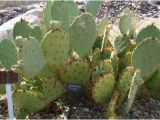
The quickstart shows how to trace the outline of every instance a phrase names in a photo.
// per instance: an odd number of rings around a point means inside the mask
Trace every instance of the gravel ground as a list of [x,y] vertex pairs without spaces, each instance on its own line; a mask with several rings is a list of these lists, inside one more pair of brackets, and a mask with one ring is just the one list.
[[[42,110],[38,112],[31,115],[27,116],[27,119],[105,119],[104,113],[106,108],[104,105],[96,104],[88,100],[84,97],[77,96],[77,100],[75,97],[74,99],[72,95],[65,95],[68,97],[63,97],[63,99],[60,99],[55,102],[51,103],[49,106]],[[129,113],[118,117],[120,119],[160,119],[160,101],[157,101],[151,98],[136,98],[136,99]],[[7,110],[5,97],[3,97],[3,101],[1,98],[0,105],[0,119],[6,119],[7,114]]]

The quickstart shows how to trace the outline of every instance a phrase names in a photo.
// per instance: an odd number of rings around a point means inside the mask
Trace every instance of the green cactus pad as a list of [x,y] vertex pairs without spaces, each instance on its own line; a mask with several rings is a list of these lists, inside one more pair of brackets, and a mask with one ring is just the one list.
[[[105,16],[98,25],[97,32],[98,30],[98,36],[103,36],[105,30],[107,25],[108,25],[108,20]],[[96,2],[96,1],[95,0],[95,2]]]
[[75,2],[73,1],[54,1],[54,2],[51,8],[51,16],[52,20],[60,21],[62,23],[62,27],[65,31],[69,31],[70,26],[75,18],[77,16],[78,16],[79,13],[78,8]]
[[134,26],[135,26],[134,23],[133,13],[128,9],[125,9],[123,12],[122,16],[120,17],[119,26],[120,30],[123,35],[127,35],[128,36],[131,32],[132,31]]
[[90,15],[91,14],[86,13],[84,14],[83,14],[76,19],[73,23],[70,30],[70,47],[71,49],[76,51],[80,56],[83,56],[87,54],[91,49],[94,44],[94,43],[96,40],[96,26],[94,18]]
[[108,58],[107,60],[106,60],[99,62],[99,64],[95,67],[92,75],[92,79],[94,79],[100,76],[101,75],[103,75],[109,73],[114,73],[113,67],[112,64]]
[[39,77],[44,78],[49,78],[54,76],[55,78],[56,76],[56,72],[54,68],[53,67],[46,64],[38,75]]
[[160,100],[160,93],[159,95],[160,87],[160,69],[158,69],[158,70],[152,78],[146,83],[150,96],[155,99]]
[[138,34],[136,38],[136,42],[139,43],[146,39],[146,38],[150,37],[154,37],[160,39],[160,31],[154,24],[150,24],[152,25],[149,25],[141,30]]
[[67,68],[66,70],[61,72],[61,78],[64,82],[68,83],[72,83],[84,86],[89,80],[90,77],[89,64],[83,61],[77,61],[67,64]]
[[118,89],[119,95],[118,100],[119,98],[119,102],[122,102],[128,94],[129,90],[130,90],[130,86],[132,81],[132,78],[134,74],[135,70],[133,67],[128,67],[125,69],[124,70],[120,76],[119,80],[117,86],[118,84]]
[[14,40],[17,36],[22,36],[24,38],[29,37],[30,31],[31,33],[31,28],[28,24],[28,22],[22,19],[14,25],[13,32],[13,36]]
[[91,0],[87,0],[86,11],[87,12],[91,13],[92,14],[96,17],[97,16],[101,6],[103,4],[104,0],[96,1]]
[[18,58],[17,50],[14,43],[10,40],[6,39],[0,39],[0,60],[3,66],[8,70],[10,70],[13,65],[17,64]]
[[44,58],[40,45],[39,41],[34,38],[30,38],[28,39],[24,39],[22,43],[22,46],[20,47],[19,54],[19,59],[23,61],[23,66],[22,64],[23,71],[22,71],[25,76],[33,77],[34,76],[38,74],[43,68],[45,63]]
[[135,68],[137,68],[141,70],[141,77],[145,79],[146,80],[157,70],[159,65],[160,65],[160,43],[157,39],[151,38],[149,38],[145,40],[138,45],[137,46],[134,50],[132,54],[132,63]]
[[51,17],[51,8],[54,2],[55,1],[52,1],[48,0],[47,3],[44,8],[43,17],[45,26],[48,31],[50,28],[50,21],[52,20]]
[[43,37],[43,33],[40,27],[39,26],[35,26],[31,29],[30,36],[36,37],[35,38],[40,41],[41,41]]
[[[21,112],[16,110],[22,110],[24,112],[23,115],[20,116],[27,117],[24,115],[27,115],[38,111],[42,109],[45,105],[44,100],[43,102],[40,98],[40,95],[36,93],[32,92],[25,91],[27,92],[21,91],[18,91],[14,92],[12,96],[13,96],[13,100],[14,106],[15,111],[19,112]],[[23,114],[21,113],[16,113],[17,115],[19,114]],[[23,118],[18,118],[21,119]]]
[[43,50],[43,52],[45,56],[47,64],[52,66],[61,67],[65,65],[67,61],[68,57],[69,48],[69,44],[68,33],[67,33],[60,29],[54,29],[56,30],[49,31],[46,35],[42,41],[41,45]]
[[44,90],[42,90],[44,94],[44,98],[42,98],[48,101],[53,101],[62,95],[65,91],[64,87],[61,82],[52,77],[53,78],[43,79],[42,83],[43,89]]
[[119,37],[118,35],[114,41],[114,47],[116,51],[118,54],[124,51],[128,46],[129,41],[129,37],[128,37],[124,35],[119,35]]
[[92,97],[95,102],[100,103],[104,103],[109,101],[112,95],[112,94],[114,87],[115,83],[115,79],[113,74],[110,73],[105,75],[104,76],[99,78],[98,80],[94,81],[92,90]]

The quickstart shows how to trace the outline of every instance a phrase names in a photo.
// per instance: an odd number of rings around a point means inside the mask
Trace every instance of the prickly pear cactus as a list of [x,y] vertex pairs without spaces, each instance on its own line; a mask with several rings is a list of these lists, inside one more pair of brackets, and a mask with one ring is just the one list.
[[35,26],[31,29],[30,36],[36,37],[34,38],[38,40],[41,41],[43,37],[43,33],[40,27],[39,26]]
[[120,76],[117,86],[119,87],[117,87],[118,89],[119,94],[118,98],[120,103],[123,102],[123,101],[128,94],[128,93],[130,89],[130,87],[133,75],[134,75],[135,69],[132,67],[127,67],[122,73]]
[[13,96],[13,100],[15,112],[17,118],[22,119],[23,117],[23,120],[26,116],[26,115],[30,114],[34,112],[36,112],[40,110],[45,106],[45,102],[41,100],[40,96],[41,95],[33,92],[25,91],[15,91],[12,96]]
[[112,64],[108,58],[107,60],[101,61],[99,62],[97,66],[95,66],[92,74],[92,79],[95,79],[100,76],[108,73],[114,73],[113,67]]
[[78,8],[75,2],[73,1],[64,1],[66,2],[62,1],[54,1],[54,2],[51,8],[51,16],[52,20],[61,21],[63,30],[67,31],[65,32],[69,31],[70,26],[75,18],[77,16],[78,16],[79,13]]
[[102,4],[103,4],[104,0],[96,1],[91,0],[87,0],[86,8],[86,12],[88,12],[92,14],[96,17],[98,15],[98,11],[99,11]]
[[64,82],[68,83],[72,83],[84,86],[88,82],[90,77],[90,73],[89,64],[83,61],[77,61],[67,64],[67,66],[66,70],[61,72],[61,78]]
[[54,66],[59,68],[63,67],[66,63],[68,58],[69,46],[69,42],[68,33],[67,33],[64,31],[60,29],[54,29],[56,30],[52,30],[47,33],[41,43],[41,45],[46,61],[48,65]]
[[135,24],[134,25],[134,20],[133,13],[128,9],[126,9],[124,10],[119,22],[119,27],[122,34],[125,35],[129,36],[130,34],[134,34],[130,32],[134,32],[134,29],[133,31]]
[[23,36],[21,37],[25,38],[29,37],[30,31],[31,33],[31,28],[27,21],[26,21],[22,19],[14,25],[13,32],[13,36],[14,40],[17,36]]
[[4,67],[8,70],[10,70],[13,65],[17,64],[18,58],[17,50],[14,43],[13,42],[13,41],[6,39],[0,39],[0,60],[3,65],[3,67]]
[[122,52],[128,47],[129,43],[129,37],[128,37],[124,35],[119,35],[119,37],[118,35],[114,41],[114,49],[116,50],[117,54],[121,53]]
[[158,28],[153,24],[147,26],[146,27],[139,31],[139,32],[136,38],[136,42],[139,43],[146,39],[146,38],[150,37],[154,37],[160,39],[160,32],[159,28]]
[[100,103],[106,103],[104,102],[109,101],[112,95],[113,90],[115,85],[115,79],[113,74],[111,73],[107,73],[109,74],[105,74],[104,76],[99,77],[99,79],[91,81],[93,82],[92,85],[93,85],[91,89],[91,92],[92,98],[95,102]]
[[94,44],[94,43],[96,39],[96,26],[95,21],[92,15],[87,13],[86,13],[84,14],[83,14],[77,18],[75,20],[71,26],[69,34],[70,36],[70,47],[72,50],[77,52],[79,56],[83,56],[87,54],[91,49]]
[[154,75],[146,84],[149,91],[149,95],[153,98],[159,100],[160,100],[160,95],[158,91],[160,90],[160,69],[158,69]]
[[143,79],[148,80],[148,78],[150,78],[153,73],[157,70],[160,63],[160,44],[159,40],[158,40],[155,38],[149,38],[143,41],[138,45],[137,46],[134,50],[132,56],[132,63],[134,67],[140,69],[141,71],[141,75]]
[[[100,22],[97,27],[97,31],[98,33],[97,32],[98,36],[103,36],[105,30],[107,25],[109,24],[108,20],[105,16]],[[96,2],[96,1],[95,0],[95,2]]]
[[44,8],[43,14],[44,22],[46,30],[49,30],[51,28],[50,23],[51,19],[52,21],[51,16],[51,8],[54,2],[55,1],[50,1],[48,0]]
[[45,99],[47,101],[52,101],[56,99],[62,95],[65,91],[65,89],[61,82],[57,80],[53,77],[51,78],[49,78],[43,79],[42,84],[43,88],[42,92],[44,95],[43,94],[43,99]]
[[39,41],[34,38],[29,38],[27,39],[28,38],[24,39],[20,48],[19,53],[19,59],[22,60],[23,66],[22,64],[22,69],[23,69],[22,73],[27,76],[32,77],[36,76],[43,68],[45,63],[44,58],[40,45]]
[[138,68],[134,73],[134,75],[133,75],[131,83],[130,88],[128,95],[128,97],[126,101],[127,102],[124,102],[122,106],[119,107],[121,108],[118,108],[117,112],[120,114],[128,113],[134,101],[137,91],[139,86],[143,84],[144,81],[141,79],[140,71]]

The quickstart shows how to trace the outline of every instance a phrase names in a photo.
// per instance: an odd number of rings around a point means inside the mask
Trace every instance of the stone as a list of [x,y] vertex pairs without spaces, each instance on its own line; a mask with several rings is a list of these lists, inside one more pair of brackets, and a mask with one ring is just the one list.
[[27,21],[32,25],[41,25],[41,19],[43,8],[39,7],[40,8],[37,8],[30,10],[23,14],[18,16],[19,17],[16,17],[1,25],[0,28],[0,37],[5,38],[11,39],[11,40],[13,39],[12,35],[12,31],[15,23],[21,20],[21,19],[25,19]]

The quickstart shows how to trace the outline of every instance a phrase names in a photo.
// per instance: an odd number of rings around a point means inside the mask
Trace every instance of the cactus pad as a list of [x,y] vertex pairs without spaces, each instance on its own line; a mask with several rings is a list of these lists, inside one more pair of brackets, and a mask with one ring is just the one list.
[[160,69],[158,69],[158,70],[155,74],[146,84],[149,91],[150,96],[155,99],[160,100],[160,93],[159,95],[160,87]]
[[95,102],[100,103],[105,103],[105,102],[110,100],[110,98],[111,98],[115,83],[115,79],[113,74],[109,73],[110,74],[107,74],[99,78],[98,80],[92,82],[94,82],[93,84],[93,88],[91,89],[92,91],[92,97]]
[[111,62],[109,61],[111,60],[106,59],[108,60],[106,60],[99,62],[99,64],[95,67],[92,75],[92,79],[94,79],[102,75],[109,73],[114,73],[113,67]]
[[120,76],[119,80],[117,86],[118,84],[118,89],[119,95],[118,100],[119,98],[119,102],[122,102],[128,94],[129,90],[130,90],[130,86],[132,81],[132,78],[134,74],[135,70],[133,67],[128,67],[125,69],[124,70]]
[[[107,25],[108,25],[108,20],[105,16],[98,25],[97,32],[98,30],[98,36],[102,36],[103,35]],[[96,1],[95,0],[95,2],[96,2]]]
[[45,4],[43,16],[45,26],[48,31],[50,28],[50,21],[52,20],[51,17],[51,8],[54,2],[55,1],[50,1],[48,0],[46,6]]
[[154,24],[150,24],[152,25],[149,25],[141,30],[138,34],[136,38],[136,42],[139,43],[146,39],[146,38],[151,37],[155,37],[159,39],[160,39],[160,31]]
[[46,35],[42,41],[41,45],[43,50],[44,55],[46,59],[47,64],[51,65],[52,67],[52,65],[57,67],[61,67],[65,64],[66,64],[68,57],[69,47],[69,43],[68,34],[62,30],[60,29],[54,29],[56,30],[49,31]]
[[134,67],[140,69],[141,71],[141,77],[147,80],[158,68],[158,67],[160,64],[160,43],[157,39],[151,38],[149,38],[145,40],[138,45],[137,46],[134,50],[132,56],[132,63]]
[[86,10],[86,11],[92,14],[96,17],[98,15],[98,11],[99,11],[102,4],[103,4],[104,0],[97,1],[89,0],[87,1]]
[[131,32],[133,30],[133,26],[136,26],[132,24],[134,24],[133,12],[132,14],[131,11],[129,9],[125,9],[123,12],[123,14],[120,19],[119,23],[119,27],[121,32],[123,35],[127,35],[128,36]]
[[43,90],[42,90],[44,94],[44,99],[48,101],[52,101],[56,99],[62,95],[65,91],[64,87],[61,82],[57,80],[53,77],[51,78],[45,79],[44,78],[42,82]]
[[69,31],[70,26],[75,18],[77,16],[78,16],[79,13],[78,8],[74,1],[54,1],[54,2],[51,8],[51,16],[52,20],[60,21],[62,23],[62,27],[65,31]]
[[41,41],[43,37],[43,33],[40,27],[38,26],[34,26],[31,31],[30,34],[30,36],[36,37],[34,38],[37,39],[39,41]]
[[90,77],[89,64],[83,61],[75,61],[75,62],[68,64],[67,63],[67,67],[66,71],[61,72],[61,78],[64,82],[68,83],[72,83],[84,86],[89,80]]
[[70,47],[71,49],[76,51],[77,52],[79,56],[83,56],[87,54],[91,49],[94,44],[94,43],[96,40],[96,26],[94,18],[89,14],[87,13],[85,14],[83,14],[77,18],[76,19],[73,23],[70,30]]
[[128,37],[124,35],[122,35],[124,36],[121,35],[117,36],[114,42],[114,47],[116,51],[118,54],[122,52],[127,48],[129,41],[129,37]]
[[[34,112],[36,112],[42,109],[45,105],[45,103],[40,99],[40,95],[36,93],[32,92],[27,92],[29,91],[23,92],[25,91],[17,91],[13,93],[13,99],[14,107],[15,111],[20,112],[19,110],[22,110],[24,112],[23,115],[25,115],[22,117],[26,117],[24,116],[30,114]],[[22,114],[23,113],[16,113],[18,116],[18,114]]]
[[22,36],[24,38],[29,37],[30,31],[31,33],[31,28],[28,24],[28,22],[22,19],[14,25],[13,32],[13,36],[14,40],[17,36]]
[[24,75],[31,77],[32,77],[38,74],[43,68],[45,63],[43,54],[41,49],[40,44],[35,38],[30,38],[28,39],[24,39],[23,43],[22,41],[22,46],[20,47],[19,54],[19,59],[23,61],[23,66],[22,66]]
[[17,50],[14,44],[11,40],[6,39],[2,39],[1,41],[0,39],[0,60],[3,66],[8,70],[10,70],[13,65],[17,64],[18,58]]

